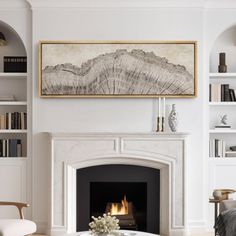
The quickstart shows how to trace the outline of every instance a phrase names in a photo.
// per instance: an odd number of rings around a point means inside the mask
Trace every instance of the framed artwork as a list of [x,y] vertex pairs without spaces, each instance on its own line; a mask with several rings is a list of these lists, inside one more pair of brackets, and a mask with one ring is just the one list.
[[48,41],[41,41],[39,48],[39,93],[41,97],[195,97],[197,92],[197,70],[196,66],[197,54],[197,43],[194,41],[169,41],[165,42],[145,41],[94,41],[70,42]]

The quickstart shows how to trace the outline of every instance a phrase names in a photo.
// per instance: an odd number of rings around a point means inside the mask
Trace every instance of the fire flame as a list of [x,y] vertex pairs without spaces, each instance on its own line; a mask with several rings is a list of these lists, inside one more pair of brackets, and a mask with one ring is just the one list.
[[111,208],[111,215],[127,215],[128,213],[128,201],[126,200],[126,196],[124,196],[124,199],[120,202],[122,203],[112,203]]

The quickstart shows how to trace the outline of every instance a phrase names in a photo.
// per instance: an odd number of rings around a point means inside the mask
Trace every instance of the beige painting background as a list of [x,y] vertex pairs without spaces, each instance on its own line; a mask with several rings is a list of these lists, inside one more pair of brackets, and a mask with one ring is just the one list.
[[108,44],[110,43],[102,44],[97,43],[95,44],[91,44],[87,43],[83,44],[77,43],[65,44],[61,43],[53,44],[49,43],[47,44],[42,44],[42,70],[47,66],[54,66],[58,64],[71,63],[79,67],[88,60],[96,57],[102,54],[114,52],[118,49],[127,49],[129,52],[133,49],[141,49],[147,52],[153,52],[157,56],[163,57],[167,58],[169,62],[177,65],[181,65],[185,66],[189,73],[194,77],[194,43],[187,43],[179,44],[173,43],[169,44],[158,43],[144,44],[134,44],[136,43],[128,44]]

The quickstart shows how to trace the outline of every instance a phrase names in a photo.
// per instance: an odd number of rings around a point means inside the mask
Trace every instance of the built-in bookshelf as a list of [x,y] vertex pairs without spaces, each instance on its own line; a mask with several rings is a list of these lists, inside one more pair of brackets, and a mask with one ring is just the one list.
[[27,73],[8,73],[0,72],[0,161],[7,158],[11,158],[12,161],[16,158],[27,158],[27,132],[28,134],[27,125]]
[[[233,106],[236,106],[236,96],[235,98],[236,90],[236,73],[209,73],[209,115],[210,119],[209,128],[209,156],[212,160],[213,157],[216,160],[220,158],[229,159],[236,158],[236,152],[231,150],[230,151],[230,147],[236,145],[236,141],[234,144],[234,140],[236,140],[236,108]],[[220,120],[223,115],[227,115],[227,123],[231,128],[216,128],[214,127],[220,124]]]

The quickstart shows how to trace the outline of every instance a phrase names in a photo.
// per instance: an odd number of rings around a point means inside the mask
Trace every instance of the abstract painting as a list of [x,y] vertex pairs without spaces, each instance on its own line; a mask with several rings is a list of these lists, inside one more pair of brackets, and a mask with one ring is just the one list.
[[165,42],[145,41],[107,41],[97,42],[93,41],[89,42],[72,42],[42,41],[40,44],[39,92],[41,97],[165,97],[196,97],[196,41],[173,42],[169,41]]

